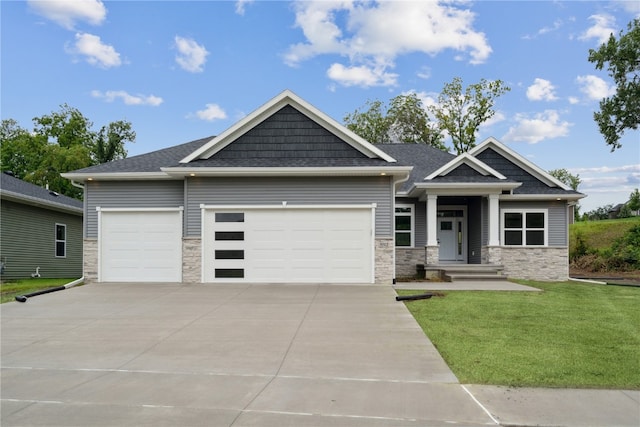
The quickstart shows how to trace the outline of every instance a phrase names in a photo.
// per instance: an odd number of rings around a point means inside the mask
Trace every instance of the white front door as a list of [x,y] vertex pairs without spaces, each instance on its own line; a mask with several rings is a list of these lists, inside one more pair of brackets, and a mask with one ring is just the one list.
[[437,238],[439,243],[439,260],[443,262],[465,262],[467,258],[466,253],[466,234],[465,219],[462,211],[443,211],[440,213],[449,212],[460,212],[459,214],[443,216],[438,218]]

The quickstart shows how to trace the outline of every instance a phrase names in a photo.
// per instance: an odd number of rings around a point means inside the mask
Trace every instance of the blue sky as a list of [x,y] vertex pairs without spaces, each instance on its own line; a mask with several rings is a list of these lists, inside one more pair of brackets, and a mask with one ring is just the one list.
[[589,196],[581,201],[584,210],[626,201],[630,192],[640,185],[640,131],[628,132],[622,140],[623,148],[611,153],[592,118],[601,98],[612,93],[613,85],[605,71],[599,71],[587,60],[589,48],[597,48],[612,32],[617,35],[633,19],[640,16],[640,2],[628,1],[450,1],[446,2],[216,1],[48,1],[1,1],[1,117],[16,119],[24,128],[32,128],[31,118],[58,110],[63,102],[77,108],[98,127],[116,120],[129,120],[137,133],[137,141],[127,147],[132,156],[219,133],[285,89],[289,89],[340,122],[347,115],[374,98],[386,101],[401,93],[416,92],[427,105],[434,102],[446,82],[461,76],[465,85],[485,80],[502,79],[512,89],[497,101],[495,117],[479,130],[478,141],[492,135],[544,169],[566,168],[582,177],[581,191]]

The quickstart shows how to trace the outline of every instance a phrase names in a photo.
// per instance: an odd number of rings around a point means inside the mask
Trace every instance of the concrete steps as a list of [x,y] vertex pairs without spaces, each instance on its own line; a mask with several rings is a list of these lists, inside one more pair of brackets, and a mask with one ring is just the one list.
[[507,277],[503,273],[504,268],[502,265],[482,264],[441,264],[424,267],[425,275],[429,273],[437,272],[442,280],[450,282],[457,281],[506,281]]

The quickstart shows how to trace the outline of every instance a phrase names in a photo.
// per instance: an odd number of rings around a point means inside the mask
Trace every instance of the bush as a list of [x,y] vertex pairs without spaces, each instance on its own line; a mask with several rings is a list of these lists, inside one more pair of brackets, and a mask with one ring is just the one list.
[[571,267],[585,271],[598,272],[623,271],[631,271],[640,270],[640,225],[636,225],[622,236],[614,240],[611,247],[598,250],[590,249],[584,241],[584,237],[580,234],[576,234],[576,242],[575,247],[570,255]]

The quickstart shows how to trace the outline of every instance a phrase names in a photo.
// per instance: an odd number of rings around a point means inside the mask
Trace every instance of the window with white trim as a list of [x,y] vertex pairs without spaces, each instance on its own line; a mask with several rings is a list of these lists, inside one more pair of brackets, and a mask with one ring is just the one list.
[[510,246],[548,246],[548,210],[520,210],[510,209],[502,211],[502,239],[503,245]]
[[55,257],[59,257],[62,258],[66,257],[66,224],[59,224],[55,223]]
[[414,247],[414,205],[397,204],[395,207],[395,247]]

